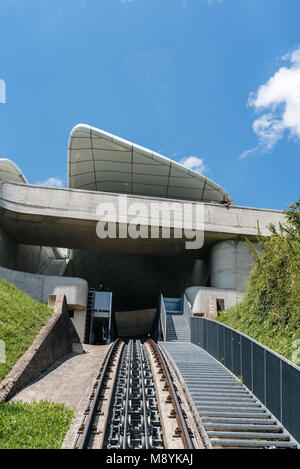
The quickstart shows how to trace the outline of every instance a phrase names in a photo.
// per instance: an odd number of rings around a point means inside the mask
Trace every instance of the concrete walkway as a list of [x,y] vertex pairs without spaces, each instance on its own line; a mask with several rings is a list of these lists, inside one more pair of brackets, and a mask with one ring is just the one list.
[[84,349],[86,353],[82,354],[72,353],[66,355],[54,363],[38,378],[15,395],[10,401],[21,400],[25,402],[44,400],[53,401],[64,404],[68,406],[80,408],[80,401],[86,399],[91,389],[102,362],[109,348],[109,345],[97,346],[84,344]]

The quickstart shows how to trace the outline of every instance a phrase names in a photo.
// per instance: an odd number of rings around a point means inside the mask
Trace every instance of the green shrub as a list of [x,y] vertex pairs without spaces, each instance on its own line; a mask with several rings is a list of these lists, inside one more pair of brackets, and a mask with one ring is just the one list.
[[262,253],[257,252],[252,244],[248,242],[249,248],[255,258],[256,263],[250,275],[248,287],[244,300],[235,307],[219,313],[218,320],[248,335],[289,359],[291,359],[293,350],[292,345],[294,340],[300,338],[300,199],[295,204],[291,204],[285,212],[286,223],[277,230],[274,225],[270,225],[271,237],[263,237],[258,234],[258,243],[262,249]]

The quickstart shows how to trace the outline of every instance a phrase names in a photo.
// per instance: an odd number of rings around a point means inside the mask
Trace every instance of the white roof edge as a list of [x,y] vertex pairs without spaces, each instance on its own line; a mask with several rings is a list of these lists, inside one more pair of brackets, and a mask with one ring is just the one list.
[[[205,176],[191,169],[187,168],[179,163],[171,159],[156,152],[154,152],[147,148],[134,143],[105,131],[97,128],[90,125],[80,123],[73,127],[70,134],[69,138],[68,147],[68,164],[71,164],[70,158],[71,140],[75,135],[77,131],[84,131],[93,132],[97,133],[106,139],[127,148],[134,149],[139,152],[143,153],[147,156],[152,158],[157,161],[163,162],[165,164],[171,165],[177,169],[186,173],[190,174],[197,179],[201,180],[205,180],[212,186],[218,190],[221,190],[230,202],[232,202],[232,199],[228,192],[223,189],[223,187],[218,184]],[[68,185],[70,185],[70,175],[68,175]]]
[[14,162],[9,159],[5,158],[0,158],[0,168],[1,170],[1,165],[3,165],[5,164],[10,166],[17,176],[18,176],[22,179],[25,184],[28,184],[28,182],[22,171],[20,169]]

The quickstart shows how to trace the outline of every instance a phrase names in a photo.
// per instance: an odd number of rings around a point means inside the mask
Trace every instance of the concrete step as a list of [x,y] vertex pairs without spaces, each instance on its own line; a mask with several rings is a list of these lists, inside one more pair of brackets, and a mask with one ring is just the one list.
[[225,440],[227,439],[214,440],[212,439],[211,441],[214,447],[233,447],[231,448],[240,447],[264,448],[268,447],[281,448],[297,448],[297,444],[292,442],[286,441],[271,441],[247,440]]
[[255,431],[274,432],[280,432],[284,429],[282,425],[275,425],[269,424],[271,425],[259,424],[250,424],[244,423],[240,424],[228,423],[211,423],[205,422],[204,425],[206,430],[214,431],[221,430],[229,430],[227,431],[233,430],[237,431],[239,430],[248,431],[252,431],[257,432]]

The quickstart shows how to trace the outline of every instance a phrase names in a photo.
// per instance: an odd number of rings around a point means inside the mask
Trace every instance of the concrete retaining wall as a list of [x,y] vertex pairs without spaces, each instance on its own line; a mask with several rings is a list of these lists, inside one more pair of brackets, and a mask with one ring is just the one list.
[[[0,227],[0,266],[25,272],[32,273],[40,273],[48,265],[51,260],[55,262],[55,256],[51,247],[37,246],[33,246],[21,244],[16,244],[6,232]],[[67,262],[63,260],[60,262]]]
[[35,379],[44,371],[56,360],[62,356],[72,351],[72,347],[75,343],[80,344],[80,340],[72,322],[69,317],[66,300],[64,294],[58,294],[55,298],[51,298],[53,306],[53,300],[55,301],[53,314],[51,318],[39,333],[33,343],[21,358],[17,362],[0,385],[0,401],[4,401],[10,399],[15,393]]
[[81,310],[86,310],[88,290],[88,284],[86,280],[78,278],[40,275],[27,273],[1,267],[0,268],[0,277],[15,285],[15,286],[35,300],[44,303],[48,303],[48,294],[65,294],[68,306]]
[[1,267],[0,268],[0,276],[37,301],[44,303],[47,303],[48,299],[48,295],[52,295],[65,294],[67,303],[69,309],[74,309],[74,318],[71,319],[82,341],[84,337],[84,332],[86,312],[88,292],[88,284],[86,280],[79,278],[41,275],[27,273]]
[[243,299],[244,293],[239,291],[228,289],[221,289],[209,287],[191,287],[185,290],[185,294],[192,307],[193,313],[196,314],[204,314],[206,310],[207,304],[209,298],[224,299],[225,310],[239,303]]
[[47,247],[38,246],[34,246],[19,244],[17,247],[17,253],[16,260],[15,269],[23,272],[34,273],[40,273],[42,269],[46,266],[49,260],[56,258],[55,257],[51,248]]

